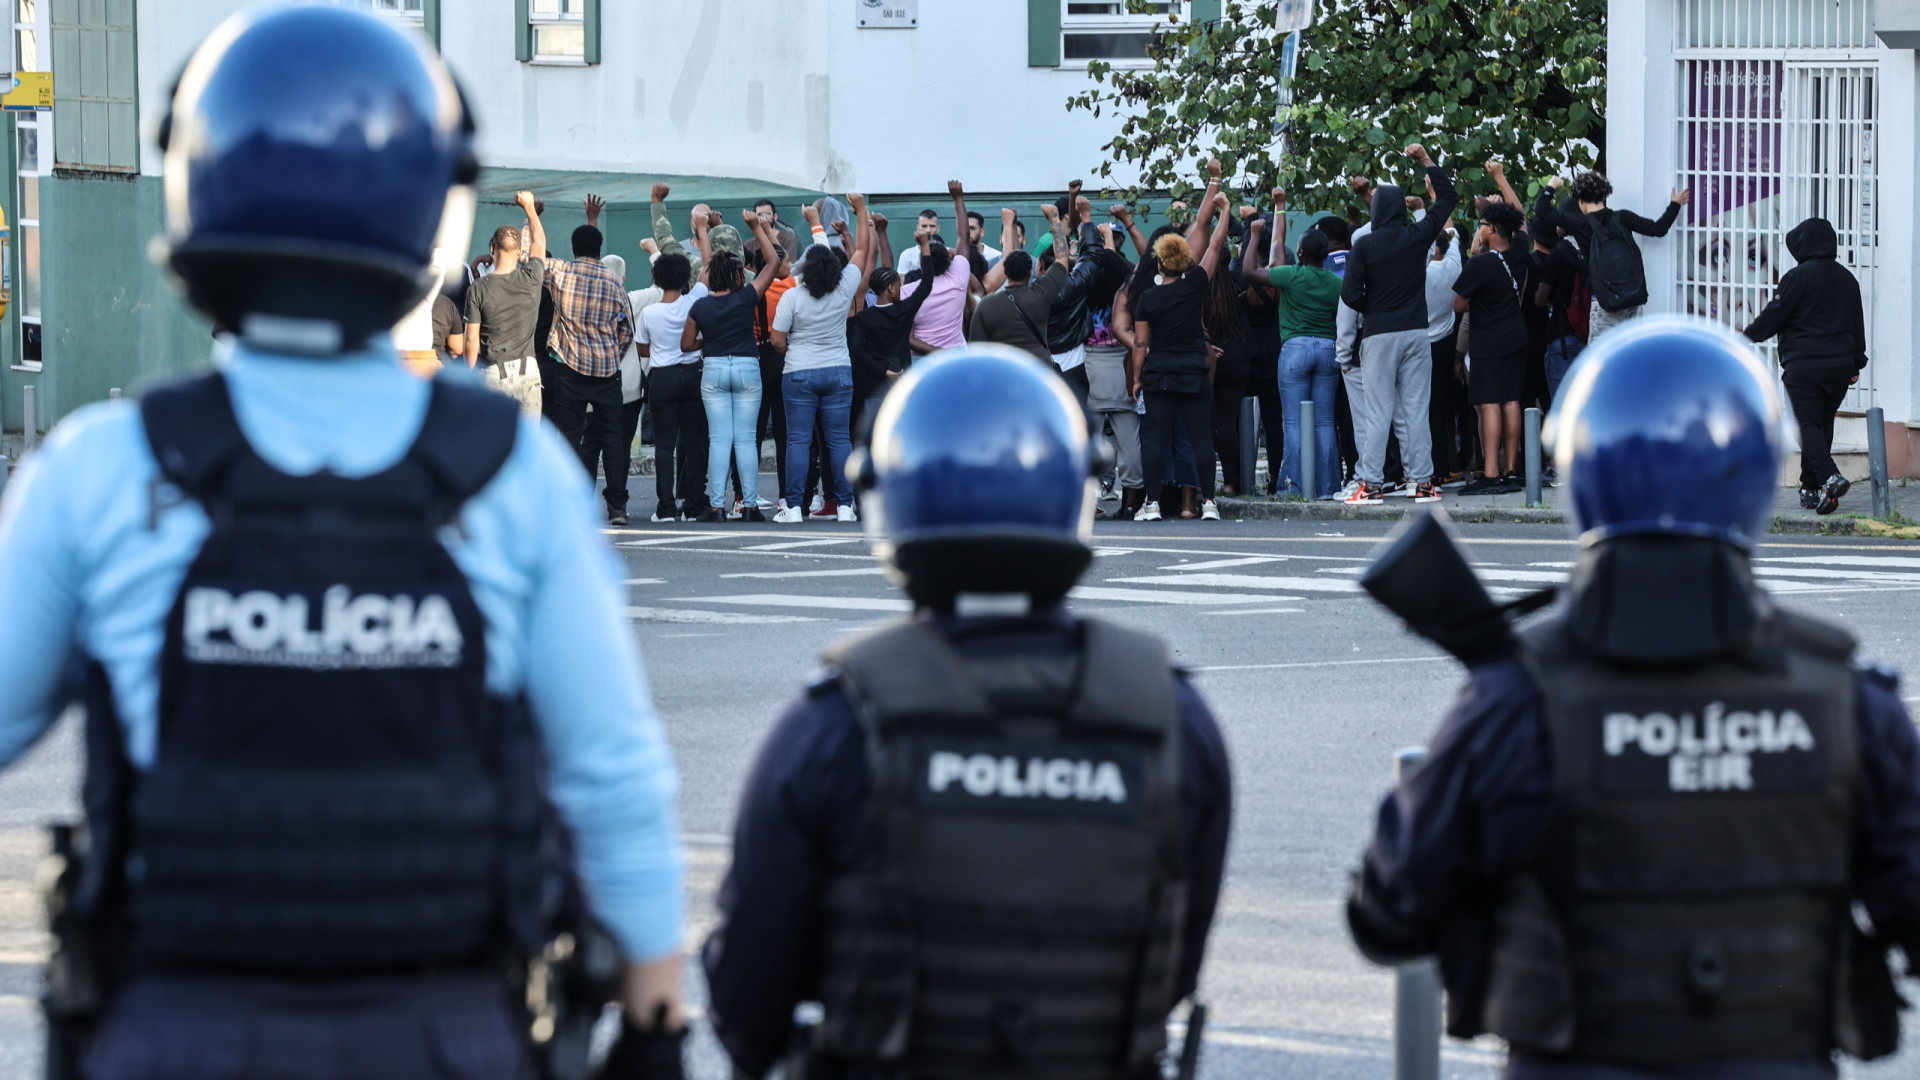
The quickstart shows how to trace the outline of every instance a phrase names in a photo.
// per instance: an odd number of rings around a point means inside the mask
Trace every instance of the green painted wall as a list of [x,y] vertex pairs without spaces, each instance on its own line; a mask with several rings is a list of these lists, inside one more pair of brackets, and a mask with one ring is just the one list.
[[148,244],[162,228],[162,184],[158,177],[57,174],[42,180],[43,264],[43,370],[37,378],[46,424],[86,403],[107,398],[109,389],[118,386],[128,393],[153,378],[206,366],[211,348],[211,324],[191,309],[148,258]]

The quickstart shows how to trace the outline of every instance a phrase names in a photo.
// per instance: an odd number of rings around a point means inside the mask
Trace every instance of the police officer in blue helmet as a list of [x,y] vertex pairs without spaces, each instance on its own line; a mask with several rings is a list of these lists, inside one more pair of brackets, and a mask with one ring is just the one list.
[[307,6],[251,9],[220,25],[186,65],[165,124],[166,262],[193,303],[225,329],[211,373],[155,387],[139,401],[86,406],[59,425],[0,505],[0,596],[6,597],[8,647],[0,652],[0,758],[17,759],[72,702],[86,707],[85,826],[55,830],[47,1075],[112,1080],[159,1077],[351,1079],[583,1077],[590,1027],[612,997],[625,1007],[605,1076],[678,1076],[683,1020],[678,986],[681,891],[672,765],[623,614],[620,575],[572,451],[503,396],[461,382],[420,380],[403,370],[386,330],[428,292],[433,247],[465,250],[476,170],[472,123],[449,72],[423,41],[362,12]]
[[[1223,873],[1232,797],[1227,753],[1212,715],[1156,639],[1069,611],[1062,600],[1089,562],[1095,471],[1084,413],[1057,375],[1021,351],[971,345],[917,361],[882,401],[867,450],[853,462],[879,556],[915,604],[912,617],[833,647],[824,674],[774,725],[749,776],[737,818],[733,862],[719,894],[720,919],[704,948],[712,1024],[740,1074],[760,1078],[799,1042],[810,1076],[1125,1078],[1155,1076],[1169,1010],[1193,992]],[[795,1005],[821,1003],[819,1024],[795,1038]]]
[[[1767,525],[1779,476],[1781,405],[1774,381],[1746,341],[1705,320],[1642,319],[1589,348],[1569,374],[1554,443],[1581,548],[1569,582],[1551,613],[1512,634],[1498,617],[1466,633],[1458,623],[1433,635],[1469,663],[1469,683],[1433,737],[1428,758],[1382,805],[1347,911],[1360,950],[1381,964],[1438,955],[1453,1036],[1494,1033],[1508,1042],[1510,1080],[1832,1080],[1838,1052],[1866,1060],[1893,1054],[1900,1031],[1889,949],[1920,959],[1920,744],[1891,672],[1857,664],[1854,639],[1843,627],[1777,606],[1753,579],[1752,547]],[[1412,528],[1368,576],[1387,578],[1425,522]]]

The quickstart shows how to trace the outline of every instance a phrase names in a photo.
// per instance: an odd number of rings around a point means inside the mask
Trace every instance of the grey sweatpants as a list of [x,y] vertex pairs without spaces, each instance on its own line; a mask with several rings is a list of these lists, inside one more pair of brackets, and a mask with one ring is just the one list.
[[1097,413],[1096,417],[1111,423],[1115,450],[1114,458],[1117,487],[1124,491],[1138,490],[1146,486],[1142,467],[1139,416],[1134,410],[1129,409]]
[[[1353,400],[1359,457],[1356,473],[1362,481],[1375,485],[1383,483],[1385,458],[1390,435],[1398,432],[1406,483],[1423,484],[1432,478],[1431,434],[1427,419],[1431,389],[1431,350],[1425,328],[1372,335],[1359,342],[1363,383],[1363,400]],[[1362,403],[1366,419],[1361,421]]]

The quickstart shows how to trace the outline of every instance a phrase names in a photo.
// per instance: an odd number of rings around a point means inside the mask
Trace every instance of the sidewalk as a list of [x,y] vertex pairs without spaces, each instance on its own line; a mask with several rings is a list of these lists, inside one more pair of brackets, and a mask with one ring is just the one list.
[[[1799,506],[1797,489],[1777,489],[1771,533],[1920,537],[1920,481],[1893,480],[1891,490],[1892,516],[1885,522],[1871,520],[1871,490],[1867,481],[1857,481],[1834,515],[1822,517]],[[1417,506],[1410,499],[1389,497],[1381,506],[1350,507],[1338,502],[1311,502],[1260,497],[1226,497],[1218,500],[1223,517],[1247,520],[1399,520]],[[1460,496],[1455,489],[1445,490],[1442,505],[1455,521],[1470,523],[1511,523],[1564,525],[1566,490],[1562,487],[1542,489],[1542,506],[1526,507],[1524,493]]]

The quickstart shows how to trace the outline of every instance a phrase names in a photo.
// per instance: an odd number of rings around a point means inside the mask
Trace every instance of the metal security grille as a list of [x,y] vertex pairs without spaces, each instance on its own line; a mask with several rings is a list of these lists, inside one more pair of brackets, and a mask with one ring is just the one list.
[[1873,48],[1873,0],[1682,0],[1675,4],[1676,21],[1675,46],[1680,49],[1769,48]]
[[[1683,0],[1675,5],[1678,52],[1678,185],[1692,187],[1693,197],[1673,234],[1679,243],[1675,307],[1742,328],[1767,305],[1780,278],[1795,262],[1785,243],[1786,234],[1806,217],[1826,217],[1839,234],[1839,258],[1860,279],[1870,340],[1874,323],[1874,280],[1880,254],[1876,198],[1879,78],[1872,51],[1872,0]],[[1871,364],[1842,408],[1855,412],[1871,404],[1874,374]],[[1771,341],[1762,350],[1774,357]]]

